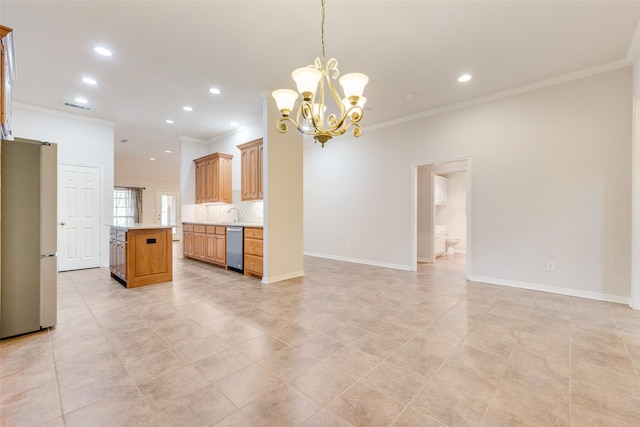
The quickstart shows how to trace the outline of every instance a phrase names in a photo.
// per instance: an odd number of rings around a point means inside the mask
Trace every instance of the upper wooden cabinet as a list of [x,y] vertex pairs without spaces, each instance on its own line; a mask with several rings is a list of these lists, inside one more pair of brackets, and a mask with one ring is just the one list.
[[241,152],[241,200],[245,201],[258,200],[263,200],[263,139],[262,138],[243,144],[237,146]]
[[209,203],[232,203],[232,155],[220,153],[214,153],[194,160],[196,171],[196,204]]
[[0,121],[1,135],[3,139],[7,137],[11,134],[11,107],[10,109],[12,79],[14,78],[15,68],[14,47],[13,42],[12,29],[0,25],[0,46],[1,50],[0,75]]

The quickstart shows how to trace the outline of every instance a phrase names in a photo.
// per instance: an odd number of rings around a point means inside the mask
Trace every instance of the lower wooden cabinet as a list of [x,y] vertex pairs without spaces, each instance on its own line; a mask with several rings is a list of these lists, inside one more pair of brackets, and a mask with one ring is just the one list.
[[183,224],[183,255],[186,257],[193,257],[194,244],[193,239],[194,239],[193,226],[192,224]]
[[244,274],[262,278],[263,274],[263,228],[244,227]]
[[[199,260],[220,266],[226,266],[226,227],[218,225],[210,225],[187,223],[183,223],[183,257]],[[244,267],[244,274],[260,278],[263,276],[263,228],[257,227],[244,227],[244,239],[243,243],[244,247],[243,257]]]
[[226,266],[226,227],[220,226],[206,226],[206,243],[205,260],[209,262]]
[[204,260],[206,257],[205,249],[206,251],[206,227],[203,225],[194,225],[194,234],[193,257],[199,259]]
[[226,228],[223,226],[217,226],[183,223],[183,257],[200,260],[221,266],[226,266]]

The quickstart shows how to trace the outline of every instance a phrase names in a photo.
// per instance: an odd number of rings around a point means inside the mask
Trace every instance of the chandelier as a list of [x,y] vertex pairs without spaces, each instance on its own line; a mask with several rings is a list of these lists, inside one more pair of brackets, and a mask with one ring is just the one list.
[[[277,129],[281,134],[288,131],[288,122],[295,126],[302,134],[314,136],[314,142],[320,142],[322,146],[333,137],[343,135],[350,127],[355,138],[362,134],[362,129],[359,123],[363,116],[363,107],[367,99],[362,96],[365,86],[369,80],[366,75],[359,73],[344,74],[339,80],[345,96],[341,98],[331,81],[339,78],[338,62],[334,57],[325,62],[324,24],[325,20],[325,0],[322,0],[321,42],[322,48],[322,58],[316,58],[313,65],[296,69],[292,73],[292,77],[296,83],[298,92],[288,89],[279,89],[272,92],[273,97],[282,116],[277,122]],[[335,103],[329,111],[325,102],[325,90],[331,95]],[[294,117],[290,116],[300,93],[302,100]]]

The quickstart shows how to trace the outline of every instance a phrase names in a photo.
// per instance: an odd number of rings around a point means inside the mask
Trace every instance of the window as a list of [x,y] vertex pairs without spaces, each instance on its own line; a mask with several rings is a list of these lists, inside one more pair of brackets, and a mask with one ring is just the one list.
[[114,198],[113,205],[114,209],[113,216],[113,224],[119,226],[130,226],[139,222],[140,224],[142,208],[142,188],[114,187]]

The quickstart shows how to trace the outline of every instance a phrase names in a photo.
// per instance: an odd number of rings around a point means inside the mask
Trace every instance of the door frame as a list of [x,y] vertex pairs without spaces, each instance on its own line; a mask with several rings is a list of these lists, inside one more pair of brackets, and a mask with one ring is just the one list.
[[180,217],[181,211],[180,198],[180,194],[178,190],[174,190],[156,189],[155,202],[155,223],[160,225],[160,220],[159,215],[161,215],[161,195],[163,194],[176,195],[176,232],[174,235],[172,232],[172,240],[177,241],[181,239],[181,226]]
[[[417,271],[418,260],[417,253],[417,249],[418,241],[417,237],[418,207],[418,171],[419,167],[428,166],[436,166],[448,163],[462,161],[466,161],[466,184],[467,188],[466,195],[466,225],[467,235],[465,276],[468,281],[472,274],[471,270],[473,255],[472,236],[470,232],[471,228],[472,201],[472,165],[471,156],[463,156],[459,157],[415,163],[411,167],[410,209],[411,213],[410,218],[411,224],[410,245],[410,266],[412,271]],[[434,182],[433,175],[443,173],[454,172],[458,172],[463,170],[444,170],[441,172],[431,170],[431,188],[429,204],[428,208],[431,212],[429,223],[431,246],[431,262],[435,263],[434,250],[435,240],[434,236],[435,228],[435,215]]]
[[629,306],[635,310],[640,310],[640,97],[635,97],[633,103],[633,113],[632,132],[633,136],[632,147],[632,210],[631,233],[631,276]]
[[[104,168],[102,165],[82,163],[72,162],[66,162],[57,162],[57,186],[59,189],[60,181],[60,170],[61,166],[75,166],[93,168],[98,170],[99,174],[98,197],[98,214],[99,224],[104,224],[103,218],[104,210],[104,181],[105,183]],[[108,247],[103,247],[104,243],[108,243],[108,227],[103,227],[105,229],[99,228],[98,239],[98,251],[99,265],[94,268],[104,267],[108,267]],[[59,225],[60,221],[59,211],[61,204],[61,195],[58,190],[57,201],[57,210],[56,215],[57,219],[56,224]],[[113,194],[110,195],[111,205],[110,212],[113,212],[113,206],[112,202],[113,198]],[[58,247],[58,254],[62,250]],[[59,236],[56,241],[60,243]],[[110,223],[112,219],[112,216],[109,216],[110,220]],[[58,263],[60,262],[60,258],[58,255]],[[59,264],[57,270],[60,271]],[[107,258],[104,257],[106,253]]]

